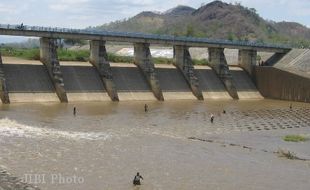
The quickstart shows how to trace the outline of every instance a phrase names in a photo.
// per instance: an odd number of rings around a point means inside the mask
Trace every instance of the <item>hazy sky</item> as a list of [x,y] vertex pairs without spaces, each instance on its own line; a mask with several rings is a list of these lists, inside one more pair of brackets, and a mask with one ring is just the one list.
[[[0,0],[0,23],[11,24],[23,23],[27,25],[57,26],[62,27],[84,28],[88,26],[94,26],[103,24],[108,22],[131,17],[142,11],[164,11],[178,5],[187,5],[196,8],[200,7],[202,3],[212,2],[209,0],[201,1],[203,0]],[[251,8],[255,8],[263,18],[276,21],[295,21],[307,26],[310,27],[310,0],[236,0],[227,0],[224,2],[240,2],[241,4]]]

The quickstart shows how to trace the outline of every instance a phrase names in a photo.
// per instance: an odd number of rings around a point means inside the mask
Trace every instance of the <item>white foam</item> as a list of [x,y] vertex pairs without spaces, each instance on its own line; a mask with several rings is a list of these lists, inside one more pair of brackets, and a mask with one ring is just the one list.
[[45,128],[29,126],[22,124],[18,123],[17,121],[11,120],[7,118],[3,118],[5,119],[0,119],[0,136],[14,137],[35,138],[64,138],[70,140],[102,140],[106,140],[110,139],[113,135],[109,132],[105,133],[101,132],[96,133],[94,132],[75,132],[58,130],[49,128]]

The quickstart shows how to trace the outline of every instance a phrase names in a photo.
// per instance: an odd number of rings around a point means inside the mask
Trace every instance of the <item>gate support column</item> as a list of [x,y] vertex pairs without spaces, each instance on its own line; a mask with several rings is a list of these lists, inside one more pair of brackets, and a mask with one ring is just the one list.
[[160,89],[159,81],[157,77],[157,73],[156,73],[154,65],[151,59],[151,54],[148,43],[135,43],[134,46],[134,62],[138,67],[143,74],[147,81],[154,95],[158,100],[163,101],[164,99],[161,88]]
[[56,39],[44,38],[40,38],[40,58],[41,62],[45,65],[47,69],[56,91],[56,93],[59,98],[61,102],[68,102],[68,101],[65,89],[62,75],[58,58],[57,53],[57,41]]
[[108,61],[108,57],[107,52],[105,46],[105,41],[101,41],[93,40],[91,41],[90,42],[90,63],[96,68],[99,73],[102,80],[105,88],[112,101],[119,101],[118,95],[115,84],[113,80],[112,72],[111,69],[110,64]]
[[257,52],[256,50],[239,50],[238,61],[240,66],[252,77],[253,75],[253,70],[256,64]]
[[195,72],[190,54],[189,50],[187,46],[174,46],[174,53],[175,65],[182,73],[192,91],[192,93],[196,96],[198,100],[204,100],[201,89],[199,87],[199,82]]
[[230,96],[234,99],[239,99],[236,88],[232,80],[232,76],[229,69],[225,56],[224,52],[224,48],[208,48],[209,54],[209,61],[210,65],[220,79],[223,83]]
[[9,104],[10,102],[7,88],[5,76],[3,68],[2,58],[1,55],[1,51],[0,54],[0,97],[3,104]]

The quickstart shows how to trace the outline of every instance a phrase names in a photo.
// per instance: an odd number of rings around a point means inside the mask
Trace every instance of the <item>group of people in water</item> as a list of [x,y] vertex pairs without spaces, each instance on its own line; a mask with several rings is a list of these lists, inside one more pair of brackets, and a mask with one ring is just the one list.
[[[215,118],[212,112],[210,115],[210,122],[213,123],[214,122],[214,118]],[[146,105],[145,103],[144,108],[145,113],[148,112],[149,108],[147,104]],[[76,116],[77,112],[77,110],[75,106],[73,109],[73,115]],[[226,114],[226,110],[222,110],[224,111],[221,113]],[[290,109],[292,109],[292,105],[290,105]]]
[[[143,178],[138,171],[137,174],[134,176],[133,183],[134,186],[141,185],[141,180],[143,180]],[[211,123],[215,122],[214,121],[214,116],[211,112],[210,119]],[[148,112],[149,108],[147,104],[145,104],[144,107],[144,111],[147,112]],[[73,114],[75,117],[77,113],[77,109],[75,106],[73,109]],[[226,114],[226,110],[223,110],[223,114]]]
[[[145,180],[144,179],[140,174],[138,171],[137,174],[134,176],[133,183],[134,186],[138,186],[141,185],[141,180]],[[214,116],[211,112],[210,117],[210,122],[213,123],[214,121]],[[77,110],[75,106],[73,109],[73,115],[76,116],[77,112]],[[149,109],[147,104],[145,104],[144,107],[144,111],[147,112],[148,112],[148,108]],[[226,110],[225,109],[221,112],[224,114],[226,114]],[[289,108],[292,110],[292,104],[290,104]]]
[[[73,109],[73,115],[76,116],[77,112],[77,110],[75,106]],[[148,112],[148,106],[146,103],[144,106],[144,111],[147,112]]]

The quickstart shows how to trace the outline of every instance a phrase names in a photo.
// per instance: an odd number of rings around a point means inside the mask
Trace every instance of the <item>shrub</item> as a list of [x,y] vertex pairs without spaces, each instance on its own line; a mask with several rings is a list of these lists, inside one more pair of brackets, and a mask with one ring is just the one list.
[[293,142],[303,142],[309,140],[307,137],[300,135],[287,135],[284,137],[283,138],[284,141]]

